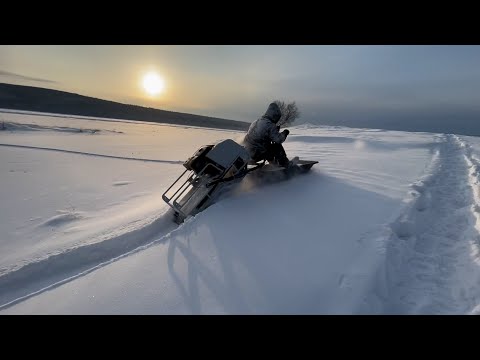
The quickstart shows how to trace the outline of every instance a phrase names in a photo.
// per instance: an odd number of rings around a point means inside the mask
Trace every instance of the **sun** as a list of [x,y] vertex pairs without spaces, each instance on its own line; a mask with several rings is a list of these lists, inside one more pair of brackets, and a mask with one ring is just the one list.
[[151,96],[154,96],[160,94],[164,89],[165,85],[164,81],[158,74],[153,72],[148,72],[143,78],[143,87],[146,92]]

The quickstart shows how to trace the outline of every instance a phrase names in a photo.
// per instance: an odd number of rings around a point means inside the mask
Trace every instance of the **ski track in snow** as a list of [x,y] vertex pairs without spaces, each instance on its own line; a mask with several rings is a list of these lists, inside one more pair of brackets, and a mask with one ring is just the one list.
[[41,147],[21,145],[10,144],[6,144],[0,143],[0,146],[20,148],[36,150],[52,151],[72,154],[89,156],[118,159],[123,160],[127,160],[149,162],[163,163],[172,164],[183,164],[185,161],[175,160],[163,160],[153,159],[137,158],[116,156],[84,152],[69,150],[62,149]]
[[62,252],[50,254],[43,258],[26,264],[10,271],[0,277],[0,310],[15,304],[28,298],[86,274],[119,259],[157,243],[165,240],[172,231],[179,226],[172,221],[173,212],[169,209],[158,217],[133,222],[121,229],[115,234],[105,234],[94,243],[70,249]]
[[480,237],[480,161],[476,159],[469,145],[455,135],[439,136],[439,145],[423,178],[411,185],[413,198],[399,218],[390,225],[391,235],[387,242],[383,289],[377,290],[385,304],[384,312],[391,314],[471,314],[477,312],[480,301],[480,259],[479,255]]

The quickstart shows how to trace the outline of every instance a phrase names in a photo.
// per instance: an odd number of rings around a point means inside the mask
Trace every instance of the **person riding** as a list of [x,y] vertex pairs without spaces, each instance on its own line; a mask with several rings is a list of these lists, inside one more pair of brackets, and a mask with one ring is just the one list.
[[270,163],[276,164],[280,166],[287,167],[293,163],[288,158],[282,144],[286,139],[290,131],[286,129],[280,132],[280,127],[276,125],[280,119],[282,114],[279,106],[275,103],[271,103],[264,115],[252,123],[249,128],[247,133],[244,138],[243,143],[249,154],[252,160],[256,162],[266,160]]

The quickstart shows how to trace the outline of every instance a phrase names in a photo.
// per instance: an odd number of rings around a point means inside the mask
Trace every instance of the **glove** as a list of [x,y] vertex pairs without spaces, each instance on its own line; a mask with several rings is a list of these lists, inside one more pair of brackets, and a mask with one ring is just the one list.
[[285,139],[289,134],[289,130],[288,129],[284,129],[286,130],[282,130],[284,131],[282,132],[285,136]]

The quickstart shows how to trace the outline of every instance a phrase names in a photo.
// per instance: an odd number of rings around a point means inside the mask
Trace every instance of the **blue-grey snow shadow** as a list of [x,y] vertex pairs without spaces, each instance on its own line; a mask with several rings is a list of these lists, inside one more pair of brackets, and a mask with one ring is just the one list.
[[[332,293],[332,288],[338,288],[339,277],[348,272],[358,251],[359,239],[366,230],[385,221],[400,202],[375,193],[354,187],[334,178],[315,172],[307,175],[242,194],[216,204],[197,216],[189,226],[193,236],[199,230],[208,232],[208,237],[212,239],[221,269],[221,274],[211,268],[201,252],[203,244],[190,240],[188,234],[184,239],[174,238],[169,242],[168,257],[169,271],[190,312],[194,314],[209,313],[208,304],[202,304],[199,287],[205,285],[226,314],[331,314],[340,293]],[[188,270],[185,276],[176,270],[175,263],[181,257],[180,263],[187,262]],[[270,234],[280,234],[277,239]],[[373,202],[373,207],[367,208]]]

